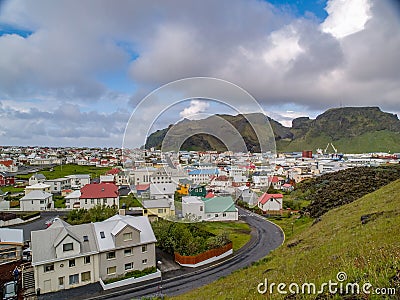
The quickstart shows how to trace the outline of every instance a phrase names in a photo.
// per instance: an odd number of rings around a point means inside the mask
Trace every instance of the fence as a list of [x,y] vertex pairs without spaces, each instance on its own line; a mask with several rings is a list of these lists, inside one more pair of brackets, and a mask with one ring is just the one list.
[[180,264],[183,265],[195,265],[214,257],[219,256],[231,250],[232,250],[232,243],[230,243],[222,247],[209,250],[194,256],[185,256],[178,254],[180,253],[175,253],[175,261]]

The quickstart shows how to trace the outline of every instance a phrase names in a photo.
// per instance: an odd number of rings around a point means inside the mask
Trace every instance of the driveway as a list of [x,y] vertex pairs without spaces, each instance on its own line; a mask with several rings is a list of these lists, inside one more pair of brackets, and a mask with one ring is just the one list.
[[40,216],[42,216],[40,218],[35,220],[31,222],[10,226],[10,228],[20,229],[24,229],[23,230],[24,241],[30,241],[30,232],[32,231],[46,229],[46,227],[45,222],[59,215],[67,214],[64,212],[50,211],[48,212],[41,212]]

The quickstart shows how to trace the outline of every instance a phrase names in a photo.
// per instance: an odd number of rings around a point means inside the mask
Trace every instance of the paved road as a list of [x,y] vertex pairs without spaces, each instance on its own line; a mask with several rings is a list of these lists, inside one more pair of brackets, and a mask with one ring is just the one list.
[[13,226],[9,226],[12,228],[19,229],[23,229],[24,231],[24,240],[26,241],[30,240],[30,232],[35,230],[39,230],[46,229],[46,227],[45,222],[59,215],[65,214],[65,212],[62,212],[51,211],[47,212],[41,212],[41,218],[31,222],[17,225]]
[[210,283],[222,277],[230,274],[234,271],[250,265],[264,257],[271,251],[280,246],[284,240],[284,235],[279,227],[259,216],[239,208],[239,212],[241,219],[247,222],[255,231],[252,238],[248,244],[237,252],[234,256],[229,259],[222,262],[216,266],[196,269],[188,273],[187,269],[183,269],[167,273],[163,278],[161,285],[159,281],[155,282],[139,287],[126,288],[118,291],[104,293],[97,295],[89,299],[116,299],[120,300],[160,295],[160,285],[162,286],[162,293],[169,296],[178,295]]

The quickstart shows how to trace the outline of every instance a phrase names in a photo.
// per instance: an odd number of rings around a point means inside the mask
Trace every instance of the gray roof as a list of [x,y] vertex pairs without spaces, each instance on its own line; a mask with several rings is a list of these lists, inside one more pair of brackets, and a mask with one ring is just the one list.
[[50,193],[39,190],[33,190],[26,195],[20,199],[20,201],[29,200],[44,200],[53,195]]
[[23,229],[16,229],[4,228],[0,228],[0,241],[3,242],[8,242],[19,243],[23,244],[24,240],[23,239]]
[[[75,225],[73,226],[59,219],[54,222],[50,227],[44,230],[32,231],[31,234],[32,264],[38,264],[47,262],[57,260],[55,249],[55,246],[59,244],[65,237],[69,235],[80,243],[81,248],[80,254],[82,255],[98,251],[97,243],[95,237],[92,223],[88,224]],[[88,241],[84,243],[83,236],[88,236]]]
[[[96,253],[116,248],[115,247],[113,236],[128,225],[136,229],[140,232],[140,244],[157,242],[149,221],[147,217],[139,216],[141,217],[125,216],[116,215],[102,222],[77,225],[71,225],[59,219],[54,222],[50,227],[44,230],[31,231],[32,251],[32,264],[37,265],[60,260],[65,260],[66,257],[57,259],[55,249],[55,247],[63,241],[65,237],[69,236],[76,240],[80,243],[80,252],[78,256],[83,256],[92,253]],[[99,236],[102,230],[105,234],[104,240]],[[84,241],[83,236],[88,236],[88,241]],[[77,255],[72,256],[76,257]]]
[[150,186],[150,194],[153,195],[157,195],[174,194],[177,188],[177,184],[173,183],[169,183],[157,184],[151,183]]
[[46,180],[46,178],[43,174],[39,173],[40,174],[35,174],[31,176],[38,180]]
[[144,200],[143,203],[142,202],[144,208],[169,208],[170,206],[170,202],[167,200],[169,199],[159,199],[155,200]]

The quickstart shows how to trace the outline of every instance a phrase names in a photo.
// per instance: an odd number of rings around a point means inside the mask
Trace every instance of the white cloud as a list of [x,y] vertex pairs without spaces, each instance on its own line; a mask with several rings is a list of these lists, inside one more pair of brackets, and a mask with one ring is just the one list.
[[[397,56],[400,45],[400,18],[390,0],[330,0],[326,8],[329,15],[321,25],[315,18],[300,18],[277,9],[267,2],[254,0],[188,1],[174,0],[162,2],[144,1],[119,1],[118,5],[104,0],[78,2],[39,0],[34,2],[14,0],[1,3],[0,22],[34,31],[26,38],[16,35],[0,35],[0,100],[16,111],[15,128],[22,128],[18,118],[27,118],[49,113],[52,122],[40,119],[44,138],[47,125],[62,128],[62,121],[53,118],[56,109],[66,103],[79,107],[80,113],[74,111],[72,106],[70,113],[78,118],[90,118],[83,111],[93,111],[98,118],[86,123],[86,132],[102,131],[104,120],[110,128],[118,121],[109,117],[130,102],[133,107],[151,90],[173,80],[194,76],[209,76],[228,80],[244,88],[264,106],[297,104],[304,108],[302,115],[342,104],[347,106],[376,105],[387,111],[397,112],[400,96],[400,61]],[[136,95],[128,96],[112,89],[105,78],[112,78],[115,72],[137,87]],[[176,115],[186,116],[207,109],[198,104],[191,104],[186,111],[175,111]],[[7,133],[1,137],[4,143],[23,141],[15,138],[8,126],[0,130]],[[144,118],[154,115],[157,108],[165,106],[155,103]],[[39,138],[35,132],[28,141],[35,143]],[[283,122],[290,117],[282,113]],[[82,134],[79,141],[87,141]],[[65,135],[76,134],[70,130]],[[33,99],[39,102],[28,102]]]
[[329,33],[338,38],[342,38],[349,35],[357,32],[364,29],[365,23],[371,18],[370,9],[371,5],[369,0],[329,0],[326,7],[326,10],[329,15],[321,25],[322,31]]
[[210,105],[207,101],[199,100],[191,100],[190,102],[190,106],[186,108],[182,111],[181,110],[180,115],[182,118],[193,119],[197,117],[195,116],[201,114],[199,113],[204,113]]

